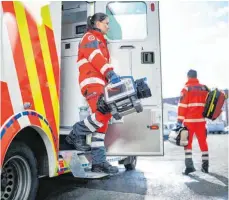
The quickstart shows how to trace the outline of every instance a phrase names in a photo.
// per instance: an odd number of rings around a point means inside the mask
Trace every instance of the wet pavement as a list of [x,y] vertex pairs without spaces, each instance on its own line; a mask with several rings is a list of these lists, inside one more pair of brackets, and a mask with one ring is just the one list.
[[135,171],[125,171],[124,167],[120,165],[120,172],[118,175],[100,180],[87,180],[75,179],[69,174],[54,178],[46,178],[41,180],[37,200],[121,200],[127,199],[128,200],[168,200],[172,199],[177,200],[187,200],[191,199],[204,200],[219,200],[228,199],[228,135],[208,135],[210,164],[209,174],[205,174],[200,171],[201,163],[201,154],[196,139],[194,139],[193,148],[193,158],[197,171],[189,176],[181,175],[184,168],[184,153],[182,148],[173,145],[166,141],[165,144],[165,157],[138,157],[137,167]]

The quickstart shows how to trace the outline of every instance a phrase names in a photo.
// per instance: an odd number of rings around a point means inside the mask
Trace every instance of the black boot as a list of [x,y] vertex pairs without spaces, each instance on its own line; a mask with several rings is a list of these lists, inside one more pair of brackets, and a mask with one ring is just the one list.
[[[188,175],[188,174],[196,171],[195,167],[194,166],[192,158],[185,158],[185,165],[186,167],[183,173],[184,175]],[[189,151],[189,156],[191,154]]]
[[74,146],[76,150],[81,151],[90,151],[91,149],[90,145],[86,144],[86,136],[84,135],[74,135],[72,130],[70,133],[65,139],[67,143]]
[[114,166],[113,166],[108,162],[106,161],[100,164],[93,164],[92,167],[91,171],[94,172],[103,172],[109,174],[115,174],[119,172],[119,171],[118,167]]
[[202,163],[202,167],[201,171],[205,173],[208,173],[209,163],[209,161],[207,160],[203,160]]
[[184,175],[188,175],[188,174],[196,171],[197,170],[193,167],[194,168],[186,168],[184,172],[183,173]]

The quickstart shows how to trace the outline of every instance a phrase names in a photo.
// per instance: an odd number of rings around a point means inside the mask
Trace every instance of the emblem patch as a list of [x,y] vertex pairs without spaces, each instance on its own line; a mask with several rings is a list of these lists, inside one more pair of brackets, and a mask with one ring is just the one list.
[[89,35],[91,36],[88,36],[88,40],[91,41],[95,40],[95,37],[93,35]]

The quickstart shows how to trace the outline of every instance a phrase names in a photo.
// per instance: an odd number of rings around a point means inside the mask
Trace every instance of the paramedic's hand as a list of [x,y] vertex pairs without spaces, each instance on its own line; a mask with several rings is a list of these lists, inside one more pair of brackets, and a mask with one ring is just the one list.
[[104,99],[104,95],[102,94],[101,94],[97,102],[97,110],[103,114],[106,114],[111,112],[112,111],[105,101]]
[[106,79],[107,77],[107,80],[113,84],[117,83],[121,81],[120,79],[120,75],[119,77],[112,69],[111,71],[107,72]]
[[176,124],[175,129],[176,130],[180,129],[182,126],[182,122],[178,120]]

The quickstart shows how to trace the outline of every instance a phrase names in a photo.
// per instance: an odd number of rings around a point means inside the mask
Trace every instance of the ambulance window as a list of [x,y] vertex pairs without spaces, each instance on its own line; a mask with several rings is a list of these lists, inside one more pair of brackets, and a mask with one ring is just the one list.
[[143,2],[112,2],[108,4],[106,8],[106,12],[109,17],[109,25],[110,29],[107,35],[108,39],[113,40],[134,40],[145,39],[147,35],[147,7],[145,3]]

